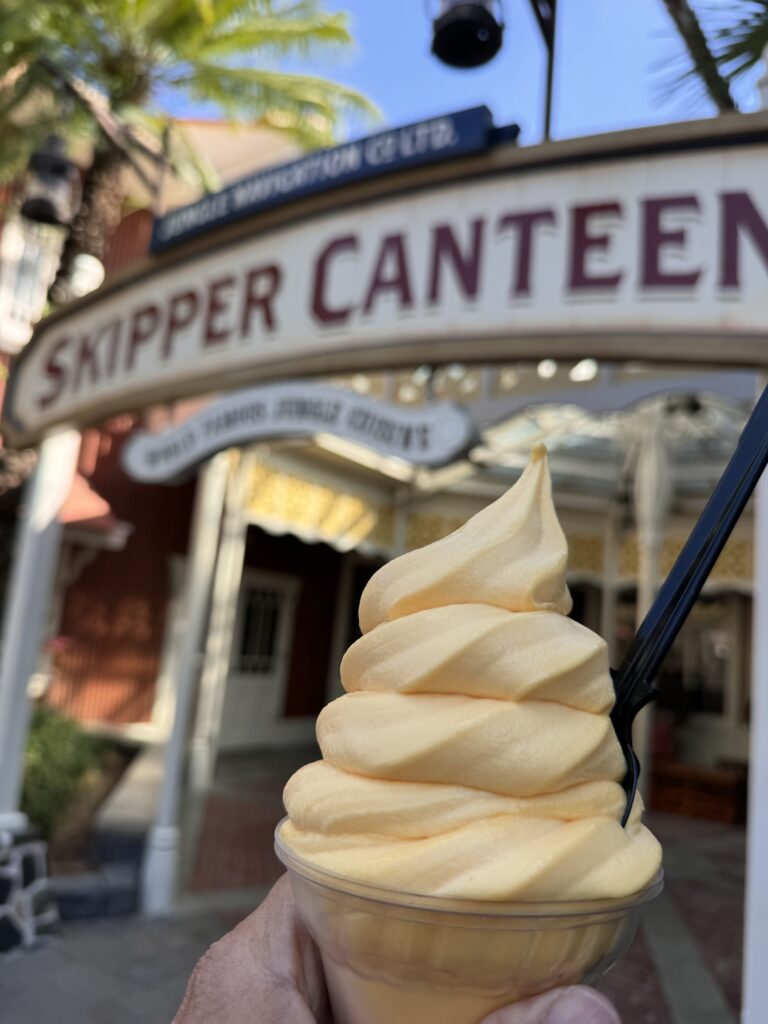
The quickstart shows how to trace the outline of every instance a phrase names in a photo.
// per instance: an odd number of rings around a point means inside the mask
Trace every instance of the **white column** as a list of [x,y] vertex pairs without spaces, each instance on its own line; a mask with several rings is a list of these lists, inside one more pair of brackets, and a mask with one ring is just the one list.
[[183,602],[184,627],[175,664],[175,674],[173,722],[165,751],[164,768],[156,818],[148,837],[142,870],[142,910],[148,914],[163,914],[174,906],[177,883],[180,840],[179,811],[188,735],[207,617],[229,470],[229,455],[225,452],[214,457],[201,472],[196,493]]
[[173,723],[175,711],[175,691],[178,675],[178,658],[183,646],[186,627],[184,616],[187,610],[184,603],[188,575],[189,561],[188,557],[177,555],[171,557],[169,566],[170,586],[170,594],[166,609],[165,624],[159,669],[157,677],[151,719],[152,723],[157,729],[163,741],[168,740]]
[[618,522],[619,510],[612,505],[608,513],[603,548],[603,571],[600,634],[607,644],[610,667],[616,668],[615,660],[617,588],[618,572]]
[[0,829],[23,830],[28,824],[19,808],[30,707],[26,686],[37,667],[43,630],[51,598],[57,562],[61,529],[58,514],[69,493],[76,469],[81,437],[77,431],[63,431],[46,437],[40,447],[38,462],[25,494],[25,508],[18,524],[13,563],[4,616],[0,670]]
[[756,83],[760,101],[760,107],[763,109],[768,109],[768,45],[763,50],[762,58],[763,68],[763,73]]
[[[635,472],[634,489],[635,516],[637,525],[638,565],[636,624],[640,625],[654,600],[659,583],[660,571],[660,555],[665,521],[671,498],[671,485],[667,454],[660,426],[661,410],[655,410],[650,416],[639,421],[643,433]],[[641,794],[645,800],[648,794],[652,754],[652,706],[649,705],[638,714],[633,729],[633,742],[643,770],[640,779]]]
[[[754,539],[753,576],[750,750],[745,912],[745,926],[743,954],[742,1024],[763,1024],[768,1003],[768,972],[765,967],[765,951],[768,946],[768,632],[766,625],[768,621],[768,476],[764,473],[757,487],[753,504],[753,535]],[[768,108],[768,45],[763,52],[763,73],[757,84],[762,109]],[[758,374],[758,396],[768,384],[768,374]]]
[[245,458],[231,479],[214,578],[210,619],[205,649],[196,722],[192,741],[190,765],[190,783],[192,790],[199,793],[210,788],[215,769],[225,694],[231,659],[231,653],[244,559],[248,524],[243,511],[243,488],[247,475]]
[[751,702],[746,906],[745,911],[744,970],[742,1023],[747,1024],[764,1024],[768,1010],[768,971],[766,967],[766,951],[768,947],[768,585],[768,474],[764,474],[757,488],[754,511],[753,626],[752,635]]

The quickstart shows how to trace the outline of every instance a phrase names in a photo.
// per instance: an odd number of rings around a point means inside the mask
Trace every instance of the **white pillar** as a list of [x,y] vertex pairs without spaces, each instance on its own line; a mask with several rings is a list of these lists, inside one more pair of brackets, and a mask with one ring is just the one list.
[[763,73],[756,83],[760,101],[760,106],[763,110],[768,108],[768,45],[763,50],[762,58],[763,68]]
[[81,437],[77,431],[62,431],[46,438],[41,445],[37,465],[27,487],[23,509],[18,525],[13,563],[4,616],[0,670],[0,829],[22,831],[28,824],[19,807],[30,710],[27,686],[37,667],[43,630],[51,598],[57,562],[61,527],[58,514],[70,490],[76,469]]
[[[763,1024],[768,1006],[768,972],[765,967],[765,951],[768,946],[768,630],[765,626],[768,622],[768,475],[764,473],[756,489],[753,505],[753,536],[754,540],[753,575],[750,750],[745,911],[745,928],[743,950],[742,1024]],[[763,52],[764,71],[757,83],[762,110],[768,108],[768,45]],[[762,373],[757,378],[757,397],[768,384],[768,374]]]
[[165,750],[164,768],[156,818],[147,840],[142,870],[142,910],[148,914],[161,914],[169,911],[175,903],[178,871],[180,839],[179,812],[188,735],[207,617],[229,470],[229,458],[226,452],[214,457],[200,473],[193,516],[183,602],[184,628],[175,664],[175,674],[173,722]]
[[[668,458],[660,426],[661,410],[656,408],[646,420],[644,416],[640,423],[643,433],[636,467],[634,485],[634,502],[637,527],[638,565],[636,624],[640,625],[654,600],[659,583],[660,571],[660,555],[665,522],[671,498],[671,485]],[[633,727],[633,742],[641,764],[640,789],[644,800],[648,796],[652,755],[652,706],[649,705],[638,714]]]
[[768,971],[766,967],[766,951],[768,947],[768,474],[764,474],[757,488],[754,511],[753,628],[752,633],[751,704],[746,904],[745,909],[744,970],[742,1023],[747,1024],[764,1024],[768,1013]]
[[231,479],[216,565],[210,616],[200,688],[200,694],[190,758],[190,786],[194,792],[205,792],[212,783],[217,758],[222,716],[230,665],[236,615],[243,569],[248,524],[243,511],[243,490],[247,476],[248,458],[244,457]]
[[618,524],[619,510],[612,505],[607,516],[603,548],[603,570],[600,633],[608,647],[609,664],[615,668],[616,624],[617,591],[618,569]]

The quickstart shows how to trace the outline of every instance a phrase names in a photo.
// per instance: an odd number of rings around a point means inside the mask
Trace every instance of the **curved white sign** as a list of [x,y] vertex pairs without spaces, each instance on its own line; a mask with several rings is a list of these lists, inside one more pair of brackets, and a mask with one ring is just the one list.
[[715,138],[703,148],[552,165],[557,146],[547,148],[548,167],[511,166],[493,175],[392,195],[274,229],[212,251],[183,255],[172,265],[156,266],[42,326],[13,371],[5,412],[10,427],[26,441],[54,425],[83,423],[150,403],[272,379],[430,362],[559,357],[642,358],[714,364],[768,364],[768,156],[764,144],[723,145]]
[[123,467],[128,475],[141,482],[169,482],[217,451],[254,441],[279,437],[305,437],[327,433],[358,443],[387,456],[396,456],[417,465],[435,466],[447,463],[467,448],[475,435],[473,420],[464,410],[449,403],[440,403],[417,409],[406,409],[309,381],[299,381],[253,388],[234,393],[216,401],[181,424],[160,433],[139,432],[132,436],[123,451]]

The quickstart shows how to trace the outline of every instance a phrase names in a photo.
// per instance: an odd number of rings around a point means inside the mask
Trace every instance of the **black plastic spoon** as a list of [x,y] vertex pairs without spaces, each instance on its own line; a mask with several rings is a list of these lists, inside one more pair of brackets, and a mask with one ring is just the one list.
[[681,628],[768,462],[768,387],[765,388],[741,435],[736,449],[698,521],[635,636],[619,668],[613,673],[616,701],[611,717],[627,763],[627,772],[622,785],[628,797],[621,825],[627,822],[638,787],[640,764],[632,743],[632,724],[638,712],[658,695],[653,683],[662,662]]

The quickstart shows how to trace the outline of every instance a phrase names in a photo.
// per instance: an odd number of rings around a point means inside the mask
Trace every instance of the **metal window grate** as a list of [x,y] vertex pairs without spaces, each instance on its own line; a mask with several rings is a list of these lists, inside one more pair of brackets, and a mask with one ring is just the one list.
[[278,654],[278,635],[283,595],[275,591],[262,588],[247,588],[243,596],[242,622],[239,643],[236,654],[235,667],[237,671],[249,674],[268,674],[274,671]]

